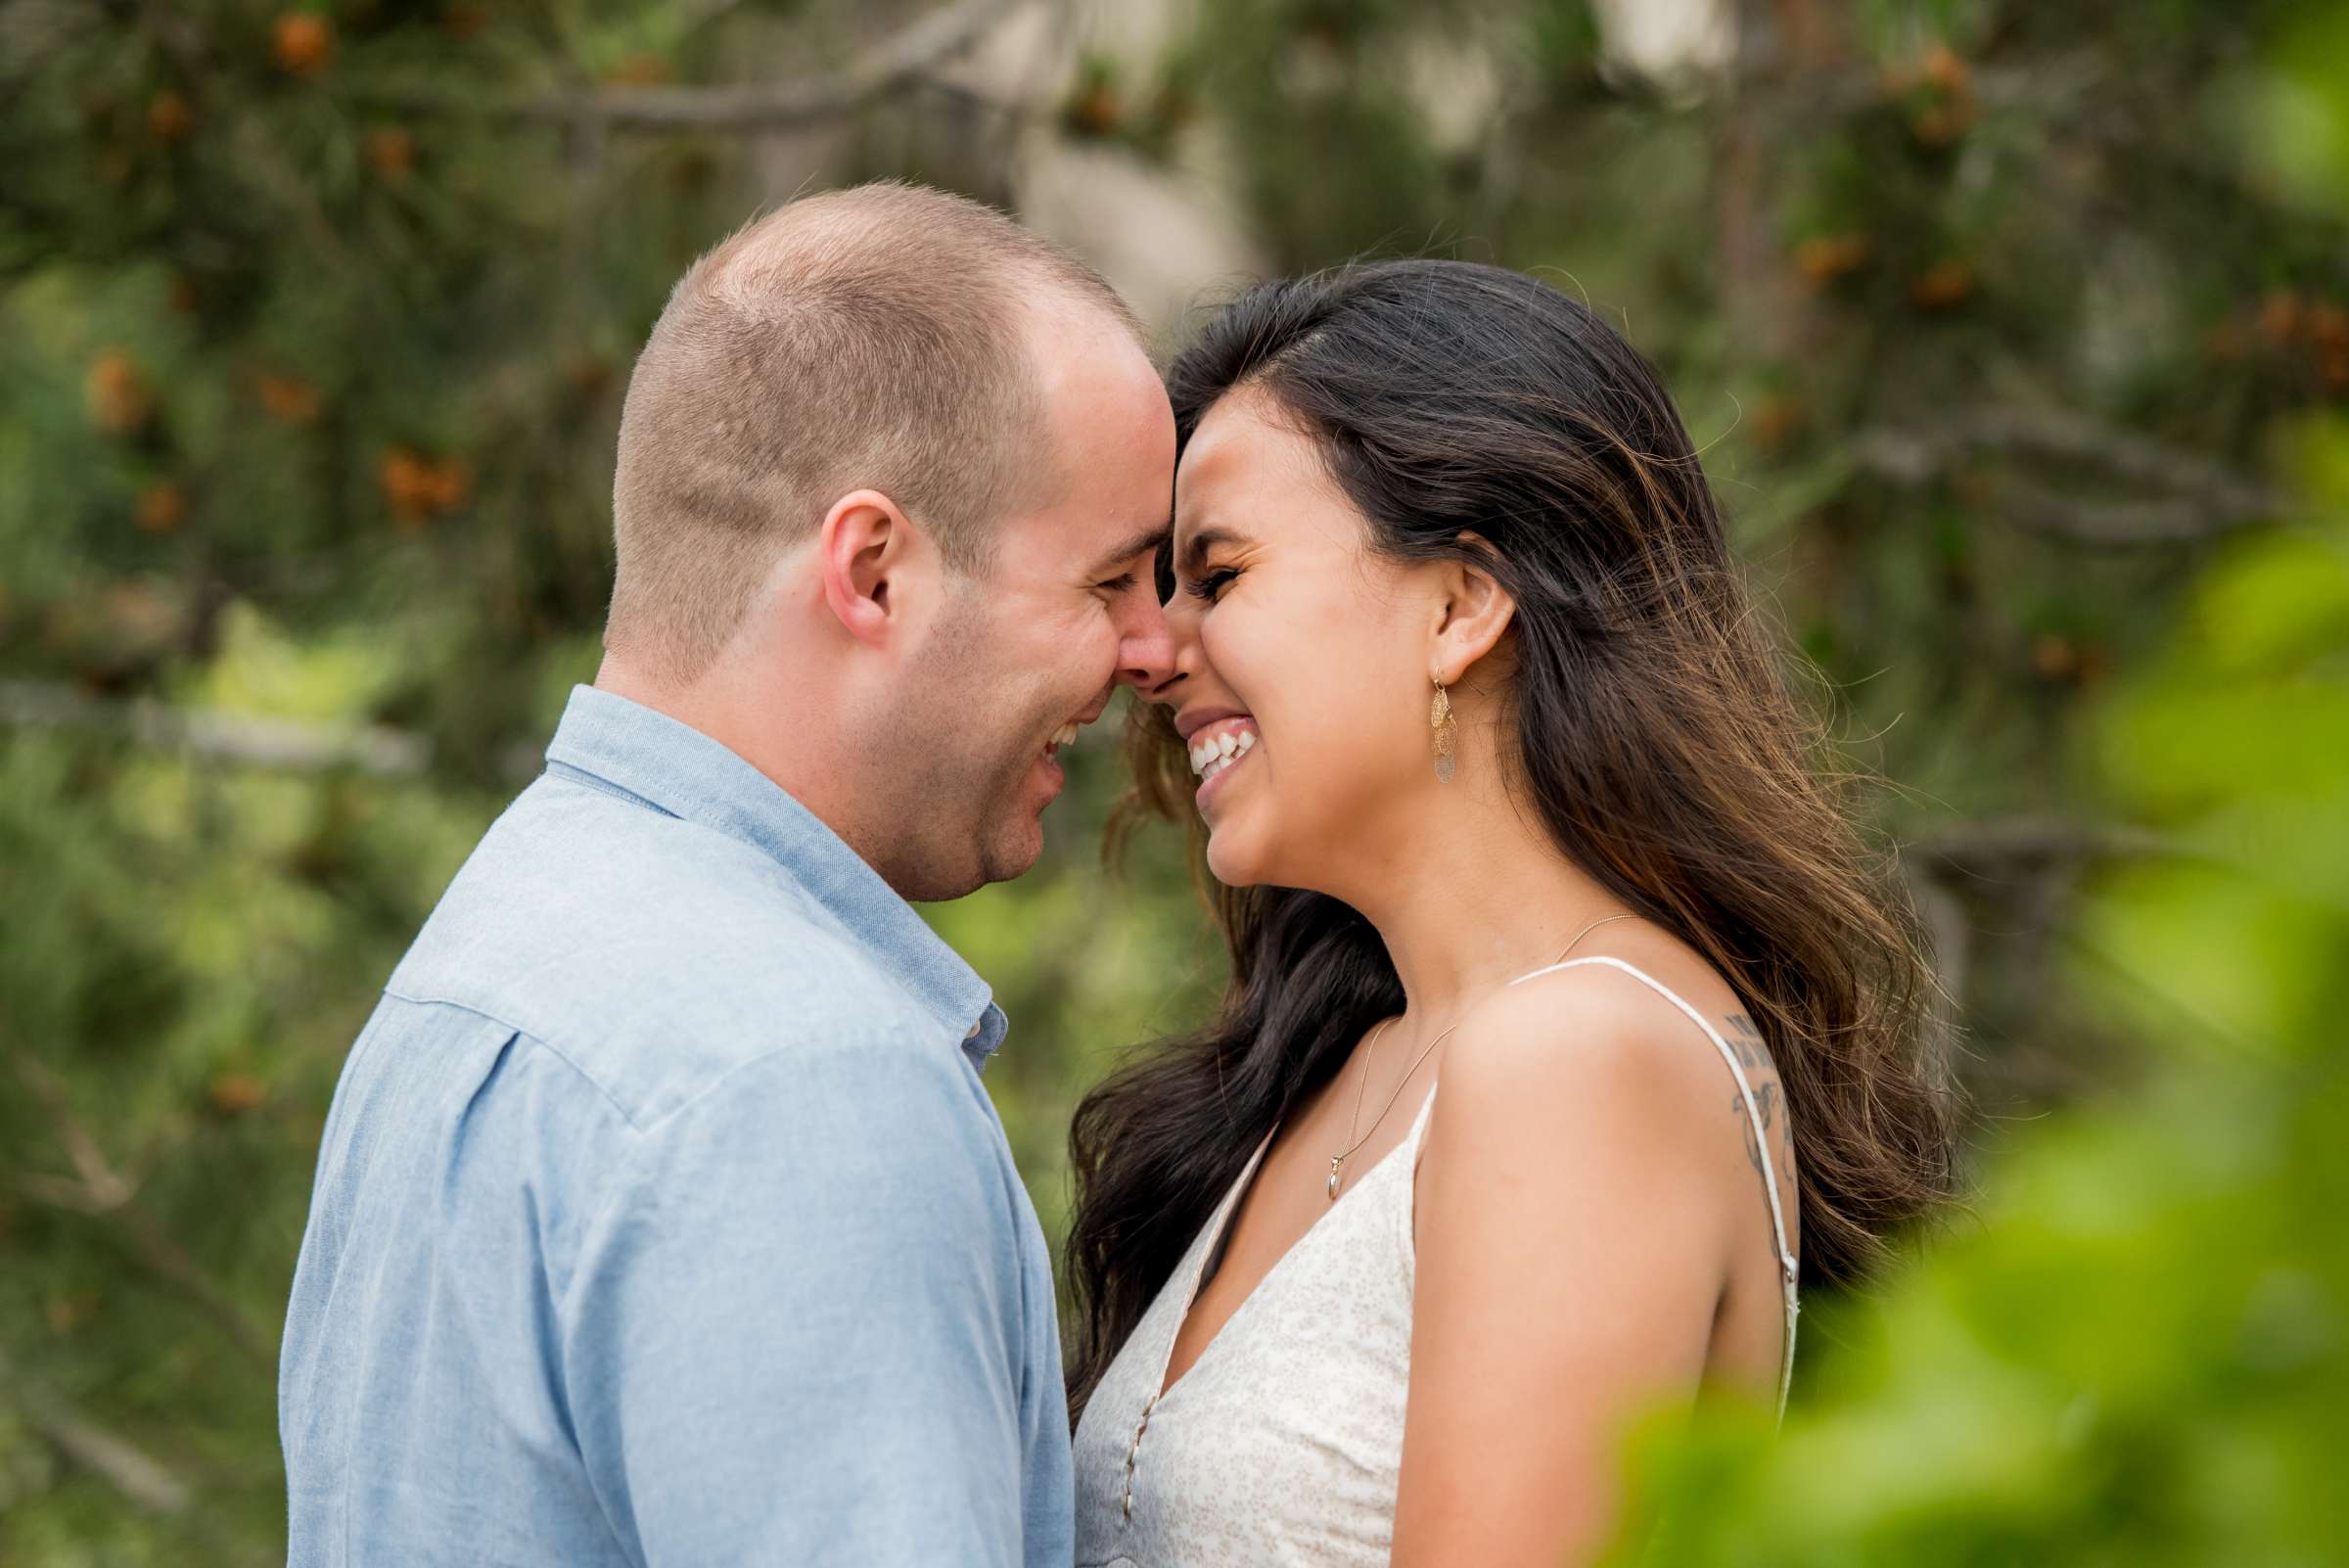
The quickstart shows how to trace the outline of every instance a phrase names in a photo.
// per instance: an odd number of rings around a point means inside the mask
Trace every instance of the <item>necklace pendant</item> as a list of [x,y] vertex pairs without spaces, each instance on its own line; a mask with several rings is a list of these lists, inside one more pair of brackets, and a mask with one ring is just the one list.
[[1334,1202],[1338,1196],[1343,1162],[1345,1157],[1341,1156],[1333,1157],[1326,1188],[1328,1198]]

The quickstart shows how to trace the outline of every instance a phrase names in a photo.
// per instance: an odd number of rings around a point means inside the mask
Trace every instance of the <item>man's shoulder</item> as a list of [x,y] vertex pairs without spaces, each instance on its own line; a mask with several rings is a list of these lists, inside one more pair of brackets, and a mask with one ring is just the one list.
[[726,835],[583,784],[549,776],[538,781],[498,820],[462,869],[385,989],[409,1002],[445,1004],[495,1019],[564,1058],[642,1128],[656,1121],[762,1055],[822,1048],[936,1048],[937,1023],[775,860]]

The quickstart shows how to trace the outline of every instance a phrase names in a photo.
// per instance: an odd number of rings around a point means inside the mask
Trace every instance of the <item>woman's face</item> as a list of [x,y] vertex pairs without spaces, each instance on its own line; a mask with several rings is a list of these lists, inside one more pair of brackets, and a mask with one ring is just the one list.
[[1190,754],[1199,809],[1210,830],[1208,865],[1221,883],[1304,887],[1347,898],[1349,888],[1385,874],[1379,847],[1406,842],[1395,831],[1432,789],[1430,639],[1442,609],[1430,590],[1433,570],[1398,564],[1366,548],[1366,523],[1325,471],[1313,440],[1290,426],[1271,397],[1253,388],[1226,394],[1204,415],[1177,467],[1173,546],[1176,585],[1167,612],[1175,674],[1153,695],[1170,707]]

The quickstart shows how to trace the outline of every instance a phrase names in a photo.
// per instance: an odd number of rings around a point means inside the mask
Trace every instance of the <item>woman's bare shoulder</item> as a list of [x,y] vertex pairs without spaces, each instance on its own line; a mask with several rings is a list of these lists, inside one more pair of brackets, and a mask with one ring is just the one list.
[[[1743,1065],[1751,1065],[1737,1038],[1740,1031],[1753,1036],[1754,1055],[1767,1062],[1758,1034],[1737,1006],[1733,992],[1703,965],[1681,964],[1669,980],[1650,966],[1632,965],[1637,976],[1610,962],[1575,963],[1539,972],[1487,995],[1465,1018],[1447,1051],[1444,1075],[1448,1093],[1457,1074],[1500,1087],[1534,1091],[1608,1084],[1627,1091],[1703,1091],[1709,1097],[1725,1074],[1721,1052],[1698,1022],[1674,1001],[1680,999],[1725,1038]],[[1672,993],[1664,995],[1637,977],[1645,974]]]
[[[1601,1152],[1627,1176],[1674,1169],[1702,1177],[1727,1203],[1745,1193],[1731,1178],[1753,1156],[1751,1124],[1741,1091],[1707,1031],[1671,999],[1613,964],[1591,963],[1552,969],[1497,992],[1474,1007],[1447,1048],[1429,1144],[1467,1151],[1533,1146]],[[1779,1116],[1776,1072],[1762,1038],[1725,983],[1700,964],[1674,966],[1673,979],[1652,976],[1699,1014],[1735,1056],[1769,1127]]]

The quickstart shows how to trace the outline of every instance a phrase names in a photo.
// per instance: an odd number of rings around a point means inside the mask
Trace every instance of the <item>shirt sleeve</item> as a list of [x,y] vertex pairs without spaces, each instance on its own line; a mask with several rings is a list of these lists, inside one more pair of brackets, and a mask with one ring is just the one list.
[[1017,1565],[1022,1562],[1022,1264],[1001,1135],[972,1073],[950,1050],[891,1046],[782,1052],[742,1068],[641,1136],[603,1212],[590,1227],[561,1309],[565,1381],[579,1448],[616,1531],[649,1568],[695,1564]]

